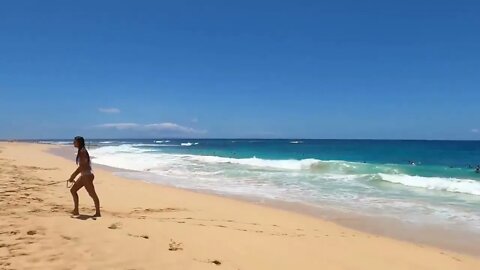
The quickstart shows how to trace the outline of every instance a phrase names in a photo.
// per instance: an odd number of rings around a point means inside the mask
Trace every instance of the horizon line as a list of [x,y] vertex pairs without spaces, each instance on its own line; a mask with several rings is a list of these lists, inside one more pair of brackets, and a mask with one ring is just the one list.
[[[332,140],[341,141],[471,141],[473,142],[480,141],[480,139],[409,139],[387,138],[257,138],[253,137],[237,138],[233,137],[217,138],[214,137],[210,138],[181,137],[152,137],[150,138],[86,138],[87,141],[92,140],[306,140],[323,140],[328,141],[326,140],[334,141]],[[66,141],[73,140],[73,138],[44,138],[22,139],[4,139],[0,138],[0,142],[24,142],[47,141]]]

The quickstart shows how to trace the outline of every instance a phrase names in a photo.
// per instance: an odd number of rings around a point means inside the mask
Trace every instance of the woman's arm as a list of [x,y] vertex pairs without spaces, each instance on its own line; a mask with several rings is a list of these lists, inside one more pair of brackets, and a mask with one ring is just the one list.
[[73,182],[76,177],[81,171],[81,166],[79,166],[72,174],[70,177],[69,181],[72,182]]
[[81,150],[79,154],[79,165],[77,169],[73,172],[69,180],[71,182],[75,181],[74,180],[77,176],[81,172],[88,169],[87,167],[88,165],[88,158],[87,158],[85,150]]

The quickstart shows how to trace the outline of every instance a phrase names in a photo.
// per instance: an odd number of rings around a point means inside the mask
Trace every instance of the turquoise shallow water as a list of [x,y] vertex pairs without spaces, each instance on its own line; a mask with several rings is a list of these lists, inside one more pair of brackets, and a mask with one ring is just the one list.
[[[94,163],[132,170],[129,176],[150,181],[186,188],[211,191],[224,194],[239,195],[302,203],[318,207],[329,207],[341,211],[392,217],[409,223],[428,224],[457,227],[480,232],[480,176],[474,169],[480,162],[480,142],[474,141],[385,141],[363,140],[201,140],[148,139],[144,140],[89,140],[90,150]],[[71,143],[59,141],[48,141],[47,143]]]

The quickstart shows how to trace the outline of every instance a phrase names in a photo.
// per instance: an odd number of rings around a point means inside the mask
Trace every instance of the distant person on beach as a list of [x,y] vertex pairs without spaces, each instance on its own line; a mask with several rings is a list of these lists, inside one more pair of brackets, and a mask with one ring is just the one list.
[[[85,141],[83,137],[78,136],[74,138],[74,145],[78,150],[76,160],[78,167],[72,174],[68,181],[74,183],[70,190],[73,197],[74,203],[74,209],[72,212],[73,215],[79,215],[79,199],[77,191],[84,186],[88,193],[92,198],[94,202],[96,211],[93,217],[100,217],[100,206],[99,199],[95,191],[94,184],[93,186],[94,175],[92,172],[90,157],[85,147]],[[80,174],[80,176],[76,182],[75,180],[76,176]]]

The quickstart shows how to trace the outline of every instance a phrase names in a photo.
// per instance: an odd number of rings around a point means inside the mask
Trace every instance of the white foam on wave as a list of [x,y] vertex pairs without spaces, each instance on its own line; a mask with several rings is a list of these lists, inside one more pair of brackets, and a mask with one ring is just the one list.
[[162,144],[163,143],[168,143],[171,141],[169,140],[155,140],[154,143]]
[[446,191],[450,192],[461,193],[476,195],[480,195],[480,182],[475,180],[467,179],[448,178],[434,177],[428,177],[416,176],[400,174],[396,175],[379,173],[380,178],[385,181],[412,187],[424,188],[432,190]]
[[133,144],[130,146],[137,147],[156,147],[160,145],[155,144],[150,144],[140,143],[138,144]]
[[[249,158],[232,158],[216,156],[193,155],[177,154],[163,154],[159,153],[149,154],[153,150],[137,148],[140,146],[157,146],[159,145],[141,144],[128,145],[124,145],[100,147],[91,151],[92,155],[99,157],[104,157],[104,162],[109,163],[107,165],[124,168],[118,162],[117,158],[122,154],[130,155],[129,159],[169,159],[173,158],[177,160],[187,161],[204,164],[233,164],[266,169],[291,170],[311,170],[328,172],[351,168],[355,168],[355,163],[339,161],[324,161],[316,159],[290,160],[275,160],[263,159],[255,157]],[[191,146],[199,143],[182,143],[182,146]],[[127,168],[135,170],[131,165]],[[141,166],[141,170],[145,169],[145,166]],[[99,160],[94,161],[99,163]]]
[[38,143],[43,144],[60,145],[66,145],[73,144],[73,142],[71,141],[38,141]]
[[[267,172],[282,171],[295,173],[308,172],[313,173],[324,179],[343,181],[357,181],[365,184],[368,179],[377,179],[388,182],[413,187],[442,191],[468,194],[480,196],[480,181],[465,179],[415,176],[397,173],[393,170],[386,170],[382,172],[372,173],[367,165],[353,162],[339,161],[325,161],[316,159],[290,160],[271,160],[254,157],[250,158],[232,158],[216,156],[159,153],[147,148],[140,148],[135,146],[156,146],[145,144],[131,145],[108,146],[92,149],[91,154],[95,157],[94,162],[100,164],[131,170],[144,171],[157,171],[177,169],[181,169],[187,174],[196,173],[207,168],[213,168],[222,170],[228,168],[233,169],[232,165],[237,165],[235,170],[248,172],[252,167]],[[189,142],[183,144],[195,145]],[[383,168],[376,168],[377,171]]]
[[173,144],[158,144],[154,146],[159,147],[177,147],[181,145]]
[[143,153],[148,152],[148,150],[142,149],[139,148],[132,145],[124,144],[120,145],[112,146],[105,146],[90,150],[91,153],[96,153],[99,157],[100,155],[109,156],[121,153],[131,153],[129,154]]
[[93,163],[110,166],[122,169],[132,170],[139,171],[145,171],[156,166],[157,162],[153,154],[148,154],[149,150],[145,149],[140,149],[131,145],[121,145],[117,146],[107,146],[94,149],[90,151],[91,156],[96,157],[93,159]]
[[234,164],[243,165],[260,168],[265,168],[287,170],[324,170],[326,171],[336,169],[347,168],[355,166],[347,162],[333,161],[324,161],[316,159],[307,159],[297,160],[293,159],[289,160],[275,160],[263,159],[255,157],[249,158],[231,158],[215,156],[189,155],[184,155],[193,160],[201,162],[213,163]]
[[182,143],[179,145],[184,146],[188,146],[197,145],[200,143],[196,142],[194,143],[190,142],[186,142],[188,143]]
[[301,144],[304,142],[302,141],[290,141],[290,144]]

